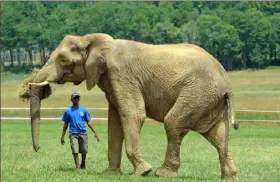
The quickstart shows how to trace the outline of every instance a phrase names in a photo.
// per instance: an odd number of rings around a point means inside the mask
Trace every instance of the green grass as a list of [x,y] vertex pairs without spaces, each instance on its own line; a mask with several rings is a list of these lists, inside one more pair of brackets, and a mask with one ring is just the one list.
[[[123,151],[122,166],[123,176],[106,175],[99,174],[107,167],[107,126],[104,124],[96,124],[95,126],[101,138],[101,143],[97,142],[92,133],[89,133],[89,151],[86,170],[77,172],[73,170],[74,164],[72,157],[68,137],[64,146],[60,145],[60,138],[62,125],[59,121],[55,122],[43,122],[41,125],[41,131],[40,138],[41,148],[38,153],[33,151],[30,133],[30,124],[26,122],[9,122],[5,121],[2,123],[1,168],[1,181],[9,182],[20,181],[112,181],[188,181],[220,181],[220,170],[217,153],[213,146],[202,137],[196,133],[192,132],[186,136],[182,144],[181,153],[181,166],[178,177],[170,179],[158,178],[153,175],[155,169],[161,165],[163,161],[166,148],[166,138],[164,130],[160,125],[148,125],[144,126],[141,134],[140,144],[140,148],[144,158],[153,166],[153,171],[148,177],[137,177],[133,175],[133,168]],[[280,148],[280,127],[274,128],[243,128],[238,131],[232,131],[231,142],[231,147],[235,163],[238,170],[238,175],[239,181],[268,181],[273,182],[279,181],[280,177],[280,158],[279,154]]]

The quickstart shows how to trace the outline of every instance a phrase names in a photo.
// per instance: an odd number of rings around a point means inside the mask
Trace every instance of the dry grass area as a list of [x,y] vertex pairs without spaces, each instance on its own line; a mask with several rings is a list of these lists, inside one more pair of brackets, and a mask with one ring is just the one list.
[[[254,71],[249,70],[245,71],[239,71],[229,72],[230,77],[232,81],[233,89],[235,97],[235,109],[257,109],[276,110],[280,110],[280,69],[266,69],[268,70]],[[99,88],[95,87],[92,91],[87,91],[84,81],[81,85],[75,86],[71,84],[59,85],[55,85],[54,88],[55,89],[53,95],[49,99],[42,101],[42,106],[63,106],[69,104],[69,95],[74,91],[81,93],[83,103],[89,107],[98,106],[102,107],[107,106],[103,92]],[[6,107],[10,106],[11,107],[22,107],[28,105],[17,98],[17,93],[18,89],[20,85],[21,81],[17,80],[13,81],[10,79],[6,79],[9,81],[2,80],[1,87],[1,105]],[[26,78],[22,74],[22,79]]]
[[[235,102],[234,104],[235,110],[240,110],[244,109],[253,110],[280,110],[280,69],[266,69],[268,70],[254,71],[250,70],[229,72],[229,75],[232,81]],[[66,107],[71,104],[69,98],[72,92],[76,91],[81,94],[81,104],[87,107],[107,107],[107,102],[104,93],[97,87],[88,92],[84,81],[82,84],[78,86],[68,83],[64,85],[53,85],[54,90],[52,95],[46,99],[42,101],[42,107]],[[2,80],[1,91],[1,107],[29,107],[29,103],[21,101],[18,97],[18,90],[21,82],[18,75],[8,75]],[[237,119],[254,119],[279,120],[280,116],[280,113],[249,113],[237,112],[236,115]],[[2,116],[21,116],[28,117],[28,111],[10,111],[2,110]],[[62,112],[63,111],[42,111],[42,117],[60,117]],[[95,117],[107,117],[107,111],[91,111],[92,115]],[[22,80],[27,76],[22,75]],[[17,77],[14,81],[12,77]]]
[[247,71],[242,71],[230,72],[229,74],[232,81],[233,89],[235,97],[235,109],[248,109],[271,110],[280,110],[280,69],[266,69],[268,70],[254,71],[249,70]]
[[[98,88],[97,87],[90,91],[86,90],[85,82],[78,86],[75,86],[69,83],[68,83],[64,85],[53,85],[54,91],[52,95],[48,98],[42,101],[42,107],[65,107],[69,105],[70,103],[70,95],[75,91],[80,93],[81,95],[81,102],[88,107],[107,107],[107,103],[106,102],[104,93]],[[23,101],[18,98],[18,94],[17,94],[19,86],[20,86],[20,81],[10,81],[6,82],[3,82],[1,86],[1,105],[4,107],[29,107],[29,103]]]

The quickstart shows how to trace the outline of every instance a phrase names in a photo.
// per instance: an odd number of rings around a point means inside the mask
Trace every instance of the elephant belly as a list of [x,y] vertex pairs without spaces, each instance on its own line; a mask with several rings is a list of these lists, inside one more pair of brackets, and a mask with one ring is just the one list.
[[154,113],[152,110],[148,109],[146,109],[146,116],[155,120],[159,122],[163,122],[164,116],[160,113],[154,111]]
[[164,83],[163,82],[159,84],[155,83],[151,83],[151,79],[149,84],[147,84],[144,90],[143,97],[145,104],[146,116],[160,122],[163,122],[165,117],[174,105],[177,100],[179,96],[180,91],[183,87],[180,85],[173,85],[171,82],[167,83],[168,82]]
[[[159,122],[163,122],[165,117],[175,103],[176,99],[172,99],[172,97],[165,95],[167,96],[162,96],[158,98],[159,97],[155,96],[153,97],[155,98],[145,99],[145,104],[146,116],[155,120]],[[150,96],[152,96],[151,94]]]

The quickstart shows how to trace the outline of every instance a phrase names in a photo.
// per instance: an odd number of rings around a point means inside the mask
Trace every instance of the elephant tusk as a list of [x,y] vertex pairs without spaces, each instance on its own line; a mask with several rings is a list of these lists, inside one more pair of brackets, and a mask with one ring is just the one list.
[[44,86],[49,84],[49,82],[47,81],[43,81],[45,82],[37,83],[28,83],[29,85],[40,86]]

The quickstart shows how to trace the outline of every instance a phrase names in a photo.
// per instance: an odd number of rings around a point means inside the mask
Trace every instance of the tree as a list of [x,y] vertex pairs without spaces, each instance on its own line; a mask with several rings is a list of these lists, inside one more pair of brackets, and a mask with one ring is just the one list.
[[17,46],[19,42],[19,33],[15,26],[13,26],[17,24],[20,22],[20,18],[19,18],[21,15],[17,8],[14,4],[7,2],[4,3],[2,2],[1,10],[2,14],[2,21],[1,25],[2,25],[1,29],[2,31],[1,35],[2,35],[1,41],[3,45],[3,50],[8,50],[10,54],[11,67],[15,66],[14,65],[14,50]]
[[280,13],[277,13],[270,17],[269,19],[273,28],[273,30],[272,30],[275,34],[275,38],[273,42],[270,45],[270,51],[271,55],[270,55],[272,60],[271,64],[280,66]]
[[43,44],[42,35],[44,29],[42,26],[45,19],[46,10],[45,8],[41,3],[37,2],[18,2],[13,4],[17,12],[19,12],[21,16],[17,17],[20,19],[19,23],[15,24],[14,25],[14,26],[19,33],[18,37],[21,44],[20,46],[25,48],[28,53],[30,62],[30,65],[33,66],[33,51],[37,51],[42,44]]
[[171,23],[167,21],[162,22],[158,23],[157,23],[155,27],[153,28],[151,32],[153,43],[159,44],[170,43],[179,43],[183,41],[183,35],[180,30],[181,29],[177,28]]
[[192,21],[192,20],[187,23],[186,23],[181,26],[181,30],[183,38],[183,41],[187,43],[198,44],[199,44],[198,40],[199,34],[197,23],[196,21]]
[[226,23],[217,16],[205,15],[201,15],[198,20],[197,24],[198,28],[198,40],[199,44],[207,50],[213,55],[224,65],[226,69],[232,70],[235,67],[239,67],[241,63],[240,62],[240,55],[242,46],[242,42],[239,39],[237,31],[232,25]]
[[24,59],[21,52],[25,49],[25,57],[29,57],[30,65],[37,64],[33,63],[34,55],[40,55],[41,59],[41,66],[45,63],[53,49],[58,45],[65,35],[69,34],[82,35],[92,33],[106,33],[115,38],[127,39],[158,44],[187,42],[199,45],[203,47],[216,57],[228,69],[264,68],[270,65],[280,65],[280,14],[280,4],[276,2],[174,2],[12,2],[4,2],[1,7],[2,15],[2,35],[1,54],[11,62],[11,66],[17,65],[16,61],[21,65]]
[[[265,67],[269,65],[269,48],[268,50],[269,45],[275,38],[275,33],[273,32],[273,28],[269,20],[265,17],[263,13],[255,9],[250,9],[245,12],[236,11],[234,15],[231,20],[232,24],[236,27],[240,38],[243,43],[244,41],[244,46],[242,52],[242,61],[244,64],[244,68],[251,67],[255,68],[256,65],[261,64],[256,67]],[[256,53],[256,50],[261,50],[261,54],[266,55],[263,57],[253,55]],[[261,47],[259,49],[257,45]],[[256,59],[259,58],[259,60]]]

